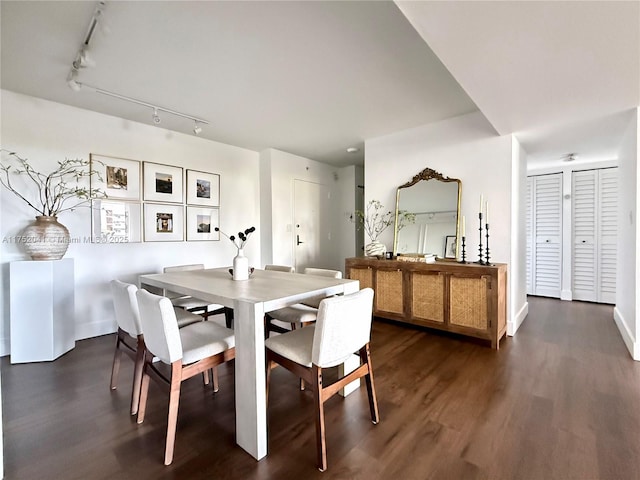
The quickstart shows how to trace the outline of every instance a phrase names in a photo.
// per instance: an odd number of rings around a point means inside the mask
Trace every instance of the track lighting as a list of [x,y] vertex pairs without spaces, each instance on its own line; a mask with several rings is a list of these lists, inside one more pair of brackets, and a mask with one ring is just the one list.
[[154,109],[152,117],[154,123],[156,124],[160,124],[161,122],[161,120],[158,114],[158,109],[154,107]]
[[196,136],[202,132],[202,128],[199,126],[197,121],[194,121],[194,126],[193,131]]
[[69,74],[67,78],[67,83],[70,88],[74,91],[76,91],[76,92],[81,90],[82,85],[81,83],[77,81],[77,71],[76,69],[72,69]]

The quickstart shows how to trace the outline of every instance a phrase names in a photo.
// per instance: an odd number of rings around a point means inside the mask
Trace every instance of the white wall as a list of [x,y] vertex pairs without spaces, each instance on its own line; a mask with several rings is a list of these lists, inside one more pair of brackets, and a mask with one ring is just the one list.
[[[342,169],[275,149],[268,149],[260,153],[261,188],[272,193],[268,204],[263,204],[263,220],[271,223],[272,235],[270,248],[266,244],[263,252],[264,262],[286,265],[295,265],[294,248],[295,229],[293,225],[294,211],[294,180],[301,180],[324,185],[328,187],[331,193],[331,231],[326,233],[325,244],[327,251],[319,267],[343,270],[346,250],[343,249],[340,242],[344,225],[342,212],[345,207],[341,204],[345,198],[345,189],[350,188],[346,185],[353,175],[347,172],[343,174]],[[349,208],[353,207],[350,203]]]
[[[388,208],[394,209],[396,188],[410,179],[426,167],[430,167],[446,176],[460,179],[462,183],[461,215],[466,216],[467,248],[467,258],[471,261],[477,261],[478,247],[477,229],[478,225],[479,197],[482,193],[490,205],[490,251],[492,262],[508,263],[508,322],[513,322],[513,312],[520,312],[526,307],[522,292],[526,290],[526,282],[521,271],[524,267],[525,257],[520,236],[524,237],[522,226],[512,231],[513,201],[523,202],[521,179],[525,174],[521,159],[517,160],[517,173],[513,166],[514,148],[511,136],[498,136],[481,113],[474,113],[372,139],[366,141],[365,168],[365,202],[375,199],[380,201]],[[390,250],[393,240],[393,231],[391,227],[379,238]],[[513,252],[514,248],[523,250],[521,255]],[[514,267],[517,274],[516,278],[511,276]],[[515,330],[512,324],[510,335]]]
[[618,181],[619,194],[618,199],[618,251],[616,293],[616,306],[614,310],[614,318],[629,352],[634,360],[640,360],[640,346],[638,339],[640,332],[637,316],[640,300],[637,289],[640,284],[640,247],[638,243],[639,235],[637,215],[640,210],[639,202],[640,180],[637,163],[640,156],[640,109],[635,109],[624,136],[619,154]]
[[526,199],[527,185],[526,173],[527,155],[517,139],[512,137],[512,168],[511,229],[512,247],[510,265],[510,273],[511,277],[509,295],[510,300],[509,305],[511,309],[507,326],[507,334],[513,336],[528,314],[528,306],[526,290]]
[[[2,147],[13,150],[30,159],[36,168],[49,171],[58,160],[77,157],[86,159],[92,153],[179,166],[186,168],[221,174],[220,224],[223,230],[233,232],[254,225],[260,233],[259,156],[257,152],[126,120],[1,90],[2,110]],[[114,331],[115,326],[108,282],[114,278],[134,282],[138,274],[160,272],[163,266],[190,263],[203,263],[208,267],[230,265],[236,250],[229,241],[223,239],[218,242],[161,242],[115,245],[83,243],[71,244],[66,256],[75,259],[76,307],[76,338],[81,339]],[[0,229],[3,239],[17,234],[34,219],[34,212],[3,188],[0,212]],[[8,354],[8,262],[28,259],[17,244],[3,243],[0,248],[3,266],[1,284],[5,308],[0,331],[1,354]],[[81,239],[90,235],[90,217],[88,208],[60,215],[60,221],[68,227],[72,237]],[[252,265],[260,265],[260,238],[256,235],[248,241],[245,251]]]

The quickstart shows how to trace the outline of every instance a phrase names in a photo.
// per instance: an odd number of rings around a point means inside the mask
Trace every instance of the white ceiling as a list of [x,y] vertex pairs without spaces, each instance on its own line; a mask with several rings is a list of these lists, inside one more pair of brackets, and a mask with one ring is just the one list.
[[574,152],[583,160],[616,159],[622,135],[629,122],[628,110],[640,105],[640,2],[636,1],[577,1],[413,2],[397,1],[398,6],[500,134],[516,134],[527,152],[529,164],[549,163],[560,159],[564,154]]
[[[258,150],[271,147],[335,165],[362,163],[365,139],[475,111],[478,107],[500,134],[516,133],[533,162],[551,162],[568,152],[577,152],[581,158],[615,158],[622,133],[628,122],[628,109],[640,105],[640,2],[430,2],[290,2],[107,2],[104,17],[111,33],[97,31],[89,44],[97,66],[82,70],[79,81],[208,120],[201,137]],[[97,2],[0,1],[1,31],[1,88],[141,122],[151,123],[151,110],[89,91],[72,92],[65,83],[73,59],[81,44]],[[193,123],[163,114],[161,127],[191,134]],[[355,155],[344,152],[351,145],[362,149]]]
[[[208,120],[211,124],[203,126],[202,137],[255,150],[271,147],[336,165],[362,163],[364,139],[475,111],[476,107],[392,2],[107,2],[104,18],[111,33],[97,31],[89,45],[97,66],[81,70],[79,81]],[[152,110],[87,91],[72,92],[65,83],[72,62],[85,36],[96,2],[46,2],[1,1],[2,88],[141,122],[151,123]],[[162,114],[161,127],[191,133],[194,123]],[[361,147],[356,155],[345,153],[348,146]]]

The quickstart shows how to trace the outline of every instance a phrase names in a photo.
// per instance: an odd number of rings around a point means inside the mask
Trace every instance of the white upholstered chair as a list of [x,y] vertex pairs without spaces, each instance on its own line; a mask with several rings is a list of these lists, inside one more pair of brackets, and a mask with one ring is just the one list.
[[281,265],[267,264],[269,265],[265,265],[264,270],[278,271],[283,272],[289,273],[293,273],[295,272],[295,268],[293,266]]
[[[130,411],[133,416],[138,410],[144,351],[144,340],[136,294],[138,289],[135,285],[122,282],[118,280],[111,280],[111,288],[116,320],[118,327],[112,369],[110,385],[111,390],[116,390],[122,352],[134,360],[134,368],[131,405]],[[175,308],[176,312],[178,328],[184,326],[202,321],[201,316]],[[208,376],[205,376],[206,382],[208,385]]]
[[[372,423],[378,424],[379,418],[369,346],[371,330],[373,297],[373,290],[368,287],[356,293],[324,299],[320,302],[316,324],[272,337],[265,341],[267,365],[267,400],[269,395],[270,372],[274,363],[279,364],[305,380],[313,392],[314,397],[318,468],[323,472],[327,467],[324,414],[324,403],[347,384],[362,377],[365,377]],[[327,385],[323,383],[323,369],[336,366],[345,362],[354,352],[358,352],[360,357],[360,366],[331,384]]]
[[[176,292],[166,291],[163,294],[170,299],[173,305],[193,313],[197,313],[206,319],[211,315],[225,313],[225,309],[222,305],[212,304],[207,304],[207,302],[193,297],[180,294]],[[188,265],[183,265],[164,267],[163,272],[167,273],[183,271],[204,270],[204,264],[190,264]]]
[[[270,312],[268,313],[267,318],[266,331],[267,335],[272,331],[280,333],[287,333],[289,330],[280,326],[273,324],[273,319],[278,321],[290,324],[291,330],[295,330],[299,326],[303,326],[315,322],[320,301],[326,297],[322,296],[305,300],[304,302]],[[303,273],[309,275],[323,276],[337,279],[342,278],[342,272],[334,270],[315,268],[305,268]]]
[[[140,290],[136,293],[140,312],[140,321],[145,333],[145,351],[139,407],[137,421],[140,425],[144,420],[148,394],[149,380],[151,376],[165,386],[168,381],[170,391],[164,464],[168,466],[172,462],[174,449],[181,384],[185,380],[219,365],[235,357],[235,339],[233,331],[213,322],[198,322],[178,330],[172,304],[168,298],[152,294],[144,290]],[[154,362],[154,355],[160,362],[170,365],[171,371],[169,380],[158,370]]]

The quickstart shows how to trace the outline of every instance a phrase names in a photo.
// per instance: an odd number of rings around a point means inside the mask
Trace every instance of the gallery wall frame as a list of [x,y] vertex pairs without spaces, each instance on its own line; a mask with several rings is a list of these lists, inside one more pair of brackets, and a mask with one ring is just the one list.
[[186,188],[187,196],[186,205],[197,205],[213,207],[219,207],[220,189],[220,175],[216,174],[187,169],[186,172]]
[[186,208],[186,241],[216,241],[220,240],[220,234],[214,230],[219,226],[219,209],[215,208],[188,206]]
[[144,242],[171,241],[184,241],[184,205],[179,205],[152,203],[145,203],[143,216],[144,220]]
[[142,205],[138,202],[130,202],[108,199],[96,199],[91,201],[91,217],[92,225],[91,230],[92,234],[91,239],[92,243],[110,244],[127,243],[137,243],[142,241]]
[[141,162],[134,160],[90,153],[90,171],[97,173],[90,176],[90,189],[99,189],[105,193],[109,199],[114,199],[134,201],[140,201],[141,193]]
[[143,164],[143,197],[144,201],[175,203],[183,203],[184,198],[183,193],[183,168],[179,167],[154,163],[145,161]]

